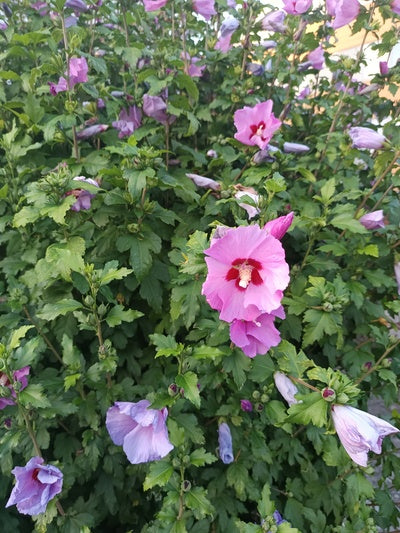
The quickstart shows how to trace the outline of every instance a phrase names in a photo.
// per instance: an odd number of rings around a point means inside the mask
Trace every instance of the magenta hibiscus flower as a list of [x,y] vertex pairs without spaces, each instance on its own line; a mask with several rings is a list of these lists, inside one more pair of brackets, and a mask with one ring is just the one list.
[[285,259],[285,253],[280,241],[256,225],[227,229],[221,237],[213,240],[211,246],[205,251],[208,270],[208,274],[201,291],[206,297],[207,301],[212,308],[220,311],[220,319],[229,322],[236,320],[254,321],[261,313],[271,313],[279,307],[283,296],[282,292],[289,283],[289,269]]
[[268,100],[251,107],[246,106],[236,111],[234,115],[234,123],[238,131],[234,136],[238,141],[250,146],[257,145],[262,151],[266,148],[275,131],[281,126],[281,121],[275,117],[272,111],[273,100]]

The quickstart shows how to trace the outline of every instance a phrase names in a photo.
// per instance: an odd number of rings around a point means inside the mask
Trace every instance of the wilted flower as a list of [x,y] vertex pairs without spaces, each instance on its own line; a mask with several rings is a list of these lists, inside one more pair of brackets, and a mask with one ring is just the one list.
[[259,214],[260,210],[258,207],[259,200],[259,196],[254,189],[250,188],[243,188],[235,193],[235,199],[239,199],[243,197],[249,197],[254,202],[255,206],[245,202],[239,202],[239,206],[243,208],[247,213],[249,220],[253,218]]
[[256,225],[228,228],[220,239],[213,239],[211,247],[204,251],[208,268],[208,274],[202,288],[202,294],[206,296],[207,301],[212,308],[220,311],[220,319],[229,322],[235,319],[250,321],[255,320],[261,313],[271,313],[279,307],[285,289],[289,281],[289,269],[285,259],[285,253],[280,241]]
[[253,408],[251,401],[247,399],[242,399],[240,400],[241,408],[242,410],[246,412],[250,412],[254,409]]
[[281,339],[280,334],[273,323],[276,316],[283,319],[285,318],[285,314],[281,305],[279,308],[270,313],[265,313],[261,314],[255,319],[251,321],[239,320],[233,320],[230,327],[230,337],[233,343],[242,349],[245,355],[252,358],[258,355],[264,355],[270,348],[279,344]]
[[276,32],[283,33],[286,31],[286,25],[283,23],[286,17],[286,13],[280,10],[276,10],[269,13],[263,18],[261,22],[263,30]]
[[79,13],[88,11],[88,7],[86,3],[82,0],[66,0],[65,4],[64,5],[65,8],[70,8]]
[[288,142],[284,142],[283,148],[284,152],[289,153],[302,153],[306,152],[310,150],[309,146],[303,144],[297,143]]
[[326,5],[327,13],[331,16],[335,18],[332,25],[333,29],[337,29],[343,26],[348,24],[352,21],[357,17],[359,13],[360,7],[358,0],[326,0]]
[[398,291],[399,297],[400,295],[400,262],[397,262],[394,266],[395,277],[396,279]]
[[122,109],[119,115],[119,120],[111,123],[113,127],[119,130],[118,138],[122,138],[130,135],[141,125],[141,121],[142,115],[141,110],[136,106],[132,106],[127,109]]
[[107,130],[109,126],[105,124],[96,124],[83,129],[83,130],[77,132],[76,137],[79,140],[84,140],[89,138],[95,135],[103,132]]
[[350,406],[346,405],[335,405],[332,405],[332,416],[334,425],[339,438],[346,451],[354,462],[361,466],[367,467],[368,453],[370,450],[380,455],[383,437],[400,431],[398,429],[387,422],[375,416]]
[[143,98],[143,112],[148,116],[152,118],[165,125],[170,124],[175,121],[176,117],[173,115],[168,115],[166,111],[167,109],[167,105],[165,101],[159,96],[152,96],[144,93]]
[[[95,195],[84,189],[74,189],[67,192],[66,195],[71,195],[76,197],[76,202],[71,206],[71,210],[78,212],[81,210],[86,210],[90,209],[91,205],[91,200]],[[91,185],[98,187],[98,182],[90,178],[86,178],[83,176],[78,176],[73,178],[74,182],[75,181],[85,182]]]
[[283,0],[284,5],[283,8],[288,14],[297,15],[305,13],[310,8],[312,4],[312,0]]
[[379,62],[380,74],[383,75],[387,75],[389,72],[388,62],[386,61],[381,61]]
[[393,0],[391,4],[391,8],[393,12],[400,15],[400,0]]
[[215,191],[219,190],[221,187],[220,183],[219,183],[212,179],[196,174],[190,173],[186,173],[186,176],[194,182],[198,187],[202,187],[211,189]]
[[7,387],[11,393],[11,397],[0,397],[0,410],[1,410],[10,405],[15,405],[16,393],[14,389],[14,383],[19,382],[18,389],[20,391],[27,387],[28,382],[27,377],[30,372],[30,366],[25,366],[20,369],[13,372],[13,383],[11,383],[6,373],[0,372],[0,387]]
[[283,373],[278,371],[274,373],[274,378],[275,384],[278,390],[290,407],[292,404],[301,403],[294,396],[299,392],[296,386],[289,377],[288,377]]
[[122,446],[125,453],[129,461],[133,464],[137,464],[151,461],[158,460],[164,457],[173,449],[173,445],[169,441],[166,421],[168,414],[167,407],[160,410],[148,408],[151,403],[147,400],[142,400],[136,403],[128,402],[115,402],[114,406],[108,409],[106,419],[106,426],[112,440],[117,445]]
[[262,151],[266,148],[275,131],[281,126],[281,121],[275,117],[272,111],[273,100],[267,100],[267,101],[259,103],[252,107],[245,106],[245,107],[236,111],[234,115],[234,122],[238,131],[234,134],[234,138],[246,145],[257,145]]
[[378,210],[366,214],[359,218],[359,222],[367,229],[371,230],[385,227],[385,224],[383,210]]
[[231,433],[228,424],[224,423],[219,424],[218,433],[219,451],[219,455],[221,459],[224,464],[229,464],[233,462],[234,458],[233,454],[232,439]]
[[193,0],[193,8],[195,12],[203,16],[207,21],[210,20],[211,16],[215,15],[216,13],[214,5],[214,0]]
[[164,7],[168,0],[143,0],[144,6],[145,11],[148,12],[155,11],[163,7]]
[[365,127],[353,127],[349,129],[349,134],[352,140],[352,146],[356,148],[378,149],[382,148],[385,141],[385,136],[369,128]]
[[258,165],[267,162],[272,162],[276,160],[276,159],[270,152],[270,147],[271,146],[267,145],[267,149],[261,150],[260,150],[254,155],[252,159],[254,163]]
[[57,467],[50,465],[45,465],[42,457],[32,457],[24,467],[15,467],[12,471],[16,479],[16,483],[12,491],[9,499],[5,507],[16,505],[19,512],[33,516],[45,512],[48,502],[54,498],[62,490],[63,478],[63,474]]
[[239,26],[239,22],[236,18],[230,15],[226,18],[225,18],[221,25],[220,32],[220,36],[214,48],[221,51],[221,52],[226,53],[231,47],[231,39],[234,32]]
[[284,236],[291,225],[295,214],[291,212],[286,215],[277,218],[270,221],[266,223],[263,229],[265,230],[274,237],[279,240]]

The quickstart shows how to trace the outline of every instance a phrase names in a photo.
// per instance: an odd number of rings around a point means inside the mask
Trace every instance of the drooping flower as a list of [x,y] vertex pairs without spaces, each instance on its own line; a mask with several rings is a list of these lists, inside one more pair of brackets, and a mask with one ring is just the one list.
[[393,0],[391,4],[391,8],[393,12],[400,15],[400,0]]
[[211,189],[215,191],[216,191],[220,190],[221,186],[218,182],[212,179],[196,174],[190,173],[186,173],[186,176],[194,182],[198,187],[202,187]]
[[[66,195],[71,195],[76,197],[75,203],[71,205],[71,210],[78,212],[81,210],[86,210],[90,209],[91,205],[91,199],[96,195],[84,189],[74,189],[67,192]],[[85,182],[89,184],[94,186],[99,187],[98,182],[90,178],[86,178],[83,176],[78,176],[73,178],[74,181],[78,181]]]
[[385,227],[384,215],[383,210],[378,210],[366,214],[359,218],[359,222],[367,229],[372,230]]
[[251,401],[247,399],[240,399],[241,409],[246,412],[252,412],[253,408]]
[[216,11],[214,5],[214,0],[193,0],[193,10],[197,13],[203,16],[207,21],[211,19],[211,16],[215,15]]
[[148,12],[155,11],[165,6],[168,0],[143,0],[144,6],[145,11]]
[[0,387],[7,387],[11,393],[11,396],[7,397],[0,397],[0,410],[1,410],[10,405],[15,405],[16,392],[14,388],[14,383],[17,382],[19,383],[18,387],[20,391],[27,387],[28,382],[27,377],[30,372],[30,366],[25,366],[20,369],[13,372],[13,383],[11,383],[6,373],[0,372]]
[[285,258],[285,253],[280,241],[267,232],[256,225],[228,228],[220,239],[213,239],[211,246],[205,251],[208,274],[202,288],[202,294],[206,296],[207,301],[212,308],[220,311],[220,319],[229,322],[236,319],[251,321],[257,318],[261,313],[271,313],[279,307],[285,289],[289,281],[289,270]]
[[300,402],[295,398],[295,394],[299,392],[296,386],[289,377],[288,377],[283,373],[278,371],[274,373],[274,381],[277,388],[280,393],[289,405],[290,406]]
[[380,61],[379,64],[380,74],[383,76],[388,74],[389,72],[388,62],[386,61]]
[[302,14],[309,10],[312,4],[312,0],[283,0],[284,5],[283,8],[288,14],[297,15]]
[[394,265],[394,269],[397,286],[399,297],[400,295],[400,261]]
[[348,24],[354,20],[358,16],[360,9],[360,5],[358,0],[326,0],[326,7],[328,15],[334,17],[333,23],[332,25],[333,29],[337,29]]
[[353,127],[349,129],[349,134],[352,140],[352,146],[356,148],[378,149],[382,148],[385,141],[385,136],[369,128],[365,127]]
[[167,407],[160,410],[148,408],[151,403],[147,400],[142,400],[136,403],[128,402],[115,402],[114,406],[108,409],[106,419],[106,426],[112,440],[117,445],[122,446],[125,453],[128,459],[132,464],[136,464],[158,460],[164,457],[173,449],[173,445],[169,441],[166,421],[168,414]]
[[286,142],[284,142],[283,149],[284,152],[289,153],[302,153],[310,151],[310,147],[306,145],[298,143]]
[[64,5],[65,8],[70,8],[79,13],[85,12],[89,9],[86,3],[82,0],[66,0],[65,4]]
[[368,454],[369,450],[380,455],[383,438],[388,435],[399,432],[399,430],[384,420],[356,408],[346,405],[340,405],[334,404],[332,407],[332,417],[335,428],[342,445],[353,461],[360,466],[367,466]]
[[261,23],[264,30],[268,31],[272,31],[280,33],[284,33],[286,30],[286,26],[284,23],[286,17],[286,13],[280,10],[276,10],[269,13],[262,19]]
[[170,124],[175,121],[176,117],[173,115],[168,115],[166,111],[167,109],[167,105],[165,101],[159,96],[152,96],[144,93],[143,98],[143,112],[148,116],[152,118],[165,125]]
[[232,36],[235,31],[239,26],[239,22],[236,18],[231,15],[227,16],[221,24],[220,31],[220,35],[218,40],[214,48],[221,51],[221,52],[226,53],[231,47],[231,40]]
[[12,471],[16,479],[16,483],[5,507],[16,505],[19,512],[33,516],[45,512],[48,502],[61,492],[63,481],[63,474],[57,467],[50,465],[45,465],[42,457],[32,457],[24,467],[15,467]]
[[218,430],[219,455],[221,459],[224,464],[229,464],[233,462],[234,458],[231,432],[229,426],[224,422],[219,425]]
[[281,121],[275,117],[272,111],[273,101],[268,99],[267,101],[259,103],[252,107],[245,106],[245,107],[236,111],[234,115],[234,123],[238,131],[234,134],[234,138],[246,145],[252,146],[257,145],[262,151],[266,148],[275,131],[281,126]]
[[253,188],[243,187],[235,193],[235,199],[239,199],[243,197],[249,197],[253,202],[256,205],[254,206],[244,201],[237,204],[244,209],[247,213],[249,220],[253,218],[259,214],[260,210],[258,206],[259,200],[259,196]]
[[95,135],[103,132],[107,130],[109,126],[105,124],[95,124],[77,132],[76,137],[79,140],[84,140],[89,138]]
[[294,212],[291,212],[286,215],[277,218],[270,221],[266,223],[263,229],[265,230],[274,237],[279,240],[284,236],[291,225],[293,221],[294,216]]
[[258,355],[263,355],[267,353],[270,348],[279,344],[281,339],[280,334],[274,324],[275,317],[285,318],[285,314],[281,305],[278,309],[269,314],[265,312],[252,321],[238,320],[233,320],[230,327],[230,337],[233,343],[242,349],[246,356],[252,358]]
[[111,123],[113,127],[119,130],[118,138],[123,138],[130,135],[141,125],[141,121],[142,115],[140,108],[136,106],[131,106],[127,109],[122,109],[119,115],[119,120]]

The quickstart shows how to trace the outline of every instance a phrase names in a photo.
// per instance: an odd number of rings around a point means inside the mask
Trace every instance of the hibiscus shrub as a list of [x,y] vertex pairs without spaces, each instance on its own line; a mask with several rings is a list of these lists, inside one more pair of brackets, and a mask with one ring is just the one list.
[[[0,160],[0,289],[0,483],[2,532],[121,532],[338,533],[386,531],[398,529],[400,479],[398,386],[400,329],[399,172],[400,142],[396,96],[400,75],[394,56],[386,57],[398,39],[400,4],[397,0],[347,1],[278,0],[273,7],[254,0],[37,1],[12,0],[0,6]],[[356,35],[360,46],[353,56],[341,56],[334,47],[343,30]],[[368,84],[360,81],[367,46],[383,60]]]

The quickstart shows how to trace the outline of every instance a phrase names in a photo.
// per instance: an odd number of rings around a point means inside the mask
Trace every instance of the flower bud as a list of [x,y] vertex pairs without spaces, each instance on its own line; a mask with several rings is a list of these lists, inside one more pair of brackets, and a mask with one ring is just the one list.
[[181,485],[181,489],[185,492],[189,491],[191,488],[191,482],[187,480],[184,480]]
[[174,383],[173,383],[169,385],[168,390],[168,395],[172,397],[176,395],[178,391],[178,388],[176,384]]
[[330,402],[334,401],[336,398],[336,393],[333,389],[326,387],[321,392],[322,397],[327,401]]
[[246,399],[241,399],[243,400],[240,400],[241,405],[241,409],[246,412],[250,412],[254,409],[253,408],[251,401]]

